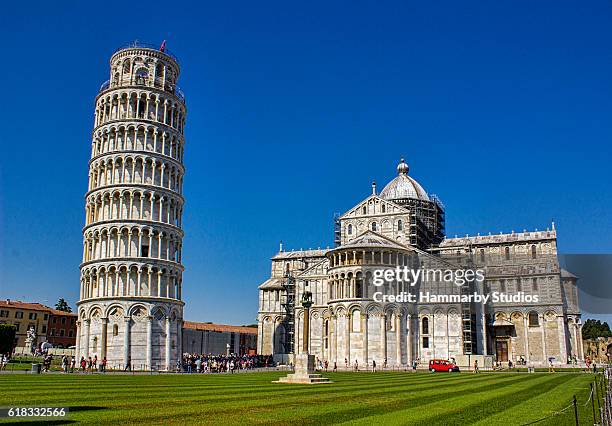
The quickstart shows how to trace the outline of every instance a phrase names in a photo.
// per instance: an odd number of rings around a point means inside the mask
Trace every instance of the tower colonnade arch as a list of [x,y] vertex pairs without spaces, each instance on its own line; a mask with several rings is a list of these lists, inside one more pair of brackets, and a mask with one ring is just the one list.
[[184,139],[181,133],[176,130],[166,126],[160,126],[141,120],[133,120],[135,121],[111,123],[100,127],[94,131],[92,141],[92,162],[100,155],[117,152],[132,151],[144,151],[156,153],[170,157],[181,162],[183,161],[184,145]]

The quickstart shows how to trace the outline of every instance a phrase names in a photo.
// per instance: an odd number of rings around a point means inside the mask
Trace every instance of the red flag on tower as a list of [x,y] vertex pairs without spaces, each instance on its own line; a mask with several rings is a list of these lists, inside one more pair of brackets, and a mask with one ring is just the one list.
[[166,43],[166,39],[165,41],[164,39],[161,45],[159,50],[162,52],[165,52]]

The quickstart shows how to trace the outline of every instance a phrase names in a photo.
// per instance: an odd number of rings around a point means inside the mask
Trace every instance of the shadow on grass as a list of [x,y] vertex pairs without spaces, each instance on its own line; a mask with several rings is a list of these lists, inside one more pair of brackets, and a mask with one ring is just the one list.
[[93,406],[70,406],[69,408],[69,412],[73,412],[90,411],[94,411],[107,409],[109,407]]
[[35,421],[13,422],[2,422],[2,425],[21,425],[19,426],[28,425],[39,425],[43,424],[48,425],[63,425],[77,423],[77,421],[68,419],[54,420],[49,420],[42,417]]

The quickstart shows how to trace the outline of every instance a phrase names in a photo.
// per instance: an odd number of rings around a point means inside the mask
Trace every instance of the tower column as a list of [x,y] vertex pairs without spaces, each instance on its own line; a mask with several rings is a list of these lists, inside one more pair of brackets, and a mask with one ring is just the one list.
[[153,317],[149,315],[146,319],[147,332],[146,351],[146,368],[153,371],[152,360],[152,347],[153,343],[152,332],[152,325]]
[[101,318],[101,347],[100,358],[104,359],[107,355],[107,332],[108,318]]
[[90,332],[90,319],[87,319],[83,322],[85,322],[85,342],[84,353],[84,357],[87,358],[89,357],[89,352]]
[[131,368],[130,355],[130,318],[125,316],[124,321],[124,345],[123,349],[124,351],[123,356],[123,360],[124,368],[128,368],[128,364]]
[[368,362],[368,316],[367,312],[364,312],[362,318],[362,323],[363,345],[363,364],[365,369],[367,370]]
[[171,320],[169,316],[166,316],[165,323],[166,338],[165,341],[165,365],[166,371],[170,371],[171,367],[171,341],[172,343],[171,334]]
[[347,313],[345,319],[346,317],[345,332],[345,356],[348,362],[349,366],[351,365],[350,349],[351,337],[351,314]]

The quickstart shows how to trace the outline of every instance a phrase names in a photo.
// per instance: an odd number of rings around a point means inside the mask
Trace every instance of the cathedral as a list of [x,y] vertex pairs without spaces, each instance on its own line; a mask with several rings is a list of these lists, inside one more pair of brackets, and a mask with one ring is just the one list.
[[[341,367],[378,364],[396,368],[433,359],[454,359],[469,366],[475,359],[486,365],[511,362],[530,365],[565,364],[570,358],[583,359],[580,315],[575,276],[561,268],[557,256],[557,239],[555,227],[539,231],[445,238],[445,207],[436,196],[428,193],[409,173],[409,168],[402,158],[397,168],[397,176],[378,193],[374,183],[370,195],[335,220],[335,248],[329,249],[290,251],[281,250],[272,258],[271,277],[259,286],[258,335],[258,354],[273,355],[278,362],[292,362],[293,356],[303,345],[304,310],[299,302],[305,292],[311,292],[313,304],[309,311],[308,351],[319,359]],[[482,279],[460,285],[437,278],[409,283],[403,279],[393,279],[378,287],[373,277],[382,270],[400,269],[461,271],[462,275],[474,270],[482,271]],[[409,302],[379,296],[412,293],[446,296]],[[467,296],[472,295],[508,295],[508,299],[489,297],[484,303]]]

